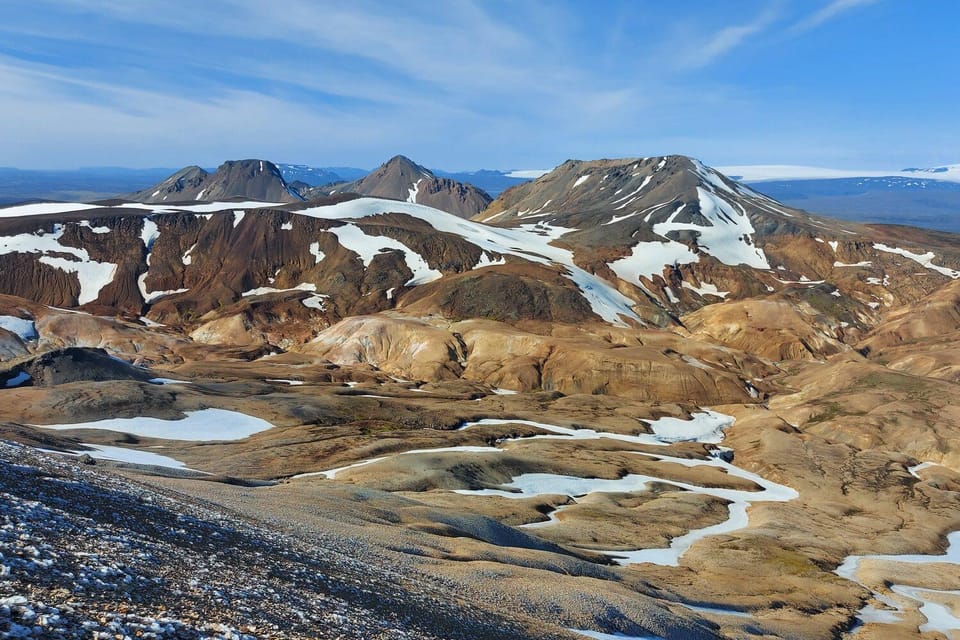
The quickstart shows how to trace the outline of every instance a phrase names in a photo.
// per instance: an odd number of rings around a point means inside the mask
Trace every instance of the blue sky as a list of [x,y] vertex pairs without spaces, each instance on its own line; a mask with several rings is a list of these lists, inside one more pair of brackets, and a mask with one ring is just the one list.
[[84,166],[176,167],[188,164],[215,165],[226,159],[253,157],[296,163],[372,167],[400,152],[430,167],[454,170],[549,168],[565,160],[684,153],[716,165],[777,163],[884,169],[960,162],[960,85],[958,81],[960,3],[950,0],[675,0],[564,1],[322,2],[306,0],[59,0],[0,0],[0,167],[69,168]]

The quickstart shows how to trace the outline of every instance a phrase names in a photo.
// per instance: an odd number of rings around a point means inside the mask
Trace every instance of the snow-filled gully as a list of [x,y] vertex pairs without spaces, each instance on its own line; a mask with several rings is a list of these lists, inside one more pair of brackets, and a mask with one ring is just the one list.
[[[703,460],[680,458],[667,455],[632,452],[664,462],[674,463],[689,467],[707,466],[723,469],[729,476],[747,479],[761,487],[762,491],[748,491],[705,487],[641,474],[632,474],[616,479],[581,478],[554,474],[530,473],[515,477],[501,489],[457,490],[460,495],[492,495],[516,499],[545,495],[566,495],[575,501],[593,493],[643,491],[651,483],[657,482],[695,493],[728,500],[729,519],[721,523],[689,532],[672,540],[669,548],[620,551],[601,551],[622,565],[647,563],[678,567],[680,559],[694,543],[709,536],[725,534],[747,527],[749,522],[747,511],[752,502],[781,502],[791,500],[799,496],[795,490],[765,479],[718,458]],[[462,427],[467,428],[480,424],[525,424],[549,431],[550,435],[532,436],[536,438],[610,439],[650,446],[665,446],[675,442],[688,441],[716,444],[722,440],[722,430],[733,423],[733,418],[713,411],[693,413],[689,422],[670,417],[648,422],[653,434],[629,435],[595,431],[590,429],[575,429],[522,420],[484,420]],[[560,508],[550,516],[554,522]],[[503,442],[521,440],[514,437]],[[543,527],[547,523],[532,523]]]
[[[600,551],[622,565],[649,563],[664,566],[678,566],[682,557],[695,543],[711,536],[728,534],[749,527],[749,506],[759,502],[784,502],[798,498],[798,491],[764,478],[717,457],[705,460],[681,458],[668,455],[643,452],[631,452],[661,461],[691,467],[709,466],[721,469],[730,476],[750,480],[760,487],[760,492],[706,487],[647,475],[631,474],[619,479],[582,478],[555,474],[533,473],[518,475],[499,488],[475,490],[455,490],[460,495],[491,496],[518,499],[544,495],[566,495],[574,501],[596,492],[642,492],[650,483],[657,482],[691,492],[727,500],[729,517],[721,523],[690,531],[671,540],[670,547],[621,551]],[[675,442],[688,441],[716,444],[722,441],[724,429],[733,424],[733,417],[707,410],[692,414],[691,420],[664,418],[648,422],[652,434],[629,435],[584,428],[570,428],[530,420],[486,419],[465,424],[461,430],[487,425],[523,424],[545,430],[547,434],[503,439],[499,444],[540,439],[587,440],[608,439],[648,446],[667,446]],[[897,623],[904,612],[904,601],[912,600],[927,621],[919,626],[919,632],[938,631],[950,638],[960,640],[960,616],[956,614],[960,591],[939,590],[893,583],[889,595],[873,592],[874,598],[889,608],[883,610],[868,604],[858,613],[860,623]],[[860,564],[863,559],[912,564],[929,564],[960,565],[960,531],[948,535],[949,546],[945,555],[849,556],[835,572],[842,577],[865,586],[856,578]],[[396,455],[449,452],[487,454],[504,452],[502,448],[461,446],[410,451]],[[326,471],[299,476],[321,475],[331,480],[344,471],[381,462],[395,456],[385,456]],[[557,517],[566,507],[560,507],[549,514],[548,519],[520,526],[528,530],[554,526],[562,521]],[[692,610],[713,615],[748,616],[745,612],[729,609],[685,605]],[[915,476],[933,463],[924,463],[908,469]],[[572,630],[586,636],[600,638],[615,637],[587,631]]]
[[[642,491],[652,482],[662,483],[683,490],[728,500],[729,518],[722,523],[691,531],[672,540],[668,548],[619,551],[601,551],[622,565],[648,563],[677,567],[681,558],[692,545],[709,536],[726,534],[747,527],[749,523],[748,509],[754,502],[783,502],[796,498],[799,494],[789,487],[775,483],[718,458],[702,460],[681,458],[659,454],[631,452],[661,461],[691,467],[707,466],[721,469],[730,476],[748,479],[761,487],[760,492],[706,487],[647,475],[631,474],[619,479],[601,479],[538,473],[521,474],[497,489],[455,490],[460,495],[493,496],[520,499],[543,495],[566,495],[575,501],[593,493]],[[670,418],[648,421],[653,434],[628,435],[582,428],[578,429],[525,420],[503,419],[486,419],[465,424],[461,430],[487,425],[521,424],[536,427],[549,433],[534,436],[503,439],[499,444],[540,439],[583,440],[609,439],[646,446],[663,446],[682,441],[717,443],[723,439],[723,429],[733,424],[734,418],[708,410],[692,414],[690,421]],[[399,454],[454,452],[492,454],[504,452],[500,447],[446,447],[442,448],[411,451]],[[331,479],[344,471],[381,462],[395,456],[386,456],[356,463],[335,469],[297,476],[322,476]],[[552,513],[548,521],[522,525],[528,528],[541,528],[555,524],[562,507]]]
[[[948,546],[944,555],[886,555],[848,556],[835,571],[837,575],[857,583],[871,591],[874,599],[887,608],[880,608],[871,603],[864,606],[857,614],[858,626],[865,624],[893,624],[901,621],[906,601],[917,602],[917,609],[926,621],[917,628],[921,632],[939,632],[955,640],[960,640],[960,615],[956,612],[960,606],[960,590],[939,590],[901,584],[890,584],[888,588],[892,595],[888,595],[875,591],[859,580],[857,574],[863,561],[918,565],[941,565],[953,567],[954,574],[960,570],[960,530],[947,535]],[[953,609],[944,602],[953,602]]]

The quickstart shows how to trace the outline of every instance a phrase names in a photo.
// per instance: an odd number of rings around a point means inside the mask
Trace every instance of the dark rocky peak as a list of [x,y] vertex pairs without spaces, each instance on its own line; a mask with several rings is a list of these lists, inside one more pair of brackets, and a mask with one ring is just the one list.
[[[470,217],[485,209],[492,200],[488,194],[474,186],[447,178],[438,178],[426,168],[401,155],[397,155],[363,178],[349,183],[334,186],[326,193],[355,193],[363,195],[398,200],[427,205],[463,217]],[[313,197],[316,192],[310,191],[306,197]]]
[[421,165],[416,163],[407,157],[402,155],[396,155],[382,165],[377,171],[385,170],[388,171],[401,171],[421,174],[425,177],[433,177],[433,173]]
[[278,166],[269,161],[256,159],[223,162],[212,175],[197,166],[186,167],[158,184],[135,193],[124,196],[128,200],[147,203],[169,203],[191,201],[210,201],[240,198],[273,202],[295,202],[303,199],[298,192],[287,185]]

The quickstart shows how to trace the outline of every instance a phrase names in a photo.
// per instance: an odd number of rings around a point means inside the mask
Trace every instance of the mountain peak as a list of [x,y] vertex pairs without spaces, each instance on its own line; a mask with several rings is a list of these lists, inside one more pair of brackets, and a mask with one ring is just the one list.
[[339,185],[333,190],[326,193],[354,193],[427,205],[463,217],[470,217],[482,211],[492,200],[488,194],[475,186],[448,178],[437,177],[431,171],[402,155],[396,155],[365,177],[343,185]]
[[197,166],[189,166],[176,172],[162,182],[124,197],[133,201],[151,203],[242,198],[271,202],[294,202],[302,199],[284,180],[277,165],[269,161],[257,159],[227,161],[220,165],[215,173],[211,174]]
[[[770,269],[770,264],[762,248],[765,238],[774,233],[809,232],[817,228],[803,212],[788,208],[733,181],[694,158],[679,155],[638,158],[606,159],[586,161],[569,160],[540,178],[504,192],[476,220],[507,227],[536,225],[541,228],[568,229],[562,241],[580,246],[578,256],[586,263],[603,261],[625,281],[635,284],[641,279],[660,275],[666,265],[698,264],[707,254],[723,265]],[[827,233],[827,226],[817,233]]]
[[423,177],[428,178],[434,177],[432,172],[405,156],[401,155],[396,155],[380,166],[374,173],[381,172],[400,172],[411,176],[419,174]]

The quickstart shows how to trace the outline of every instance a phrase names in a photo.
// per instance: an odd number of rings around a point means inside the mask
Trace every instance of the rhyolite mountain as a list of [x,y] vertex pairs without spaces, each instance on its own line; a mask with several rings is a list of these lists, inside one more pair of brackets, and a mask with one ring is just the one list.
[[263,160],[249,159],[225,162],[212,174],[197,166],[185,167],[161,182],[145,189],[118,197],[130,201],[152,204],[194,201],[212,201],[239,198],[268,202],[283,203],[301,201],[302,197],[286,183],[277,165]]
[[319,188],[303,193],[307,199],[319,195],[329,195],[339,193],[356,193],[361,195],[399,200],[425,205],[463,217],[469,218],[484,210],[492,200],[487,193],[470,184],[459,182],[450,178],[438,177],[424,167],[399,154],[362,178],[330,188]]
[[[392,310],[459,320],[481,318],[504,322],[607,323],[620,326],[691,327],[723,343],[811,358],[848,349],[890,311],[925,296],[960,274],[960,248],[954,236],[912,229],[845,224],[793,210],[735,183],[697,161],[679,155],[658,158],[565,163],[539,180],[506,191],[472,222],[424,205],[345,193],[310,202],[258,206],[253,202],[144,207],[56,204],[0,210],[0,291],[55,307],[81,308],[103,314],[121,313],[175,326],[200,340],[284,346],[307,340],[343,318]],[[743,315],[755,317],[763,326],[741,327],[735,335],[722,328]],[[687,314],[722,301],[724,313]],[[752,342],[753,330],[764,334],[763,344]]]
[[[246,324],[258,324],[245,309],[250,298],[321,299],[312,309],[295,307],[300,320],[323,314],[328,321],[397,307],[459,319],[473,317],[577,323],[590,319],[622,324],[676,325],[683,314],[715,302],[770,298],[820,317],[816,324],[840,342],[875,325],[884,309],[915,300],[958,275],[960,251],[953,235],[841,223],[785,207],[684,156],[658,158],[566,163],[536,181],[507,190],[472,222],[420,204],[342,194],[307,203],[257,207],[254,203],[183,205],[151,209],[90,205],[37,205],[0,210],[0,291],[55,306],[112,309],[175,324],[242,310]],[[277,188],[287,188],[268,163],[262,173],[258,162],[225,164],[221,175],[250,171],[272,177]],[[405,181],[427,179],[414,164],[395,158],[386,174]],[[206,195],[200,171],[181,174],[185,187],[178,194]]]

